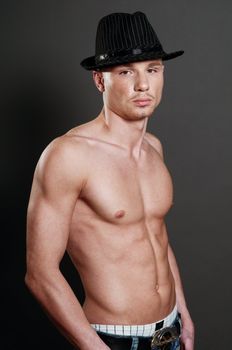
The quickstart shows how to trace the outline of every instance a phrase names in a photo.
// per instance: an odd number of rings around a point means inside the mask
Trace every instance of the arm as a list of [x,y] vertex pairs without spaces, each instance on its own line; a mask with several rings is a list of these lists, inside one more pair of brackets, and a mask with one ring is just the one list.
[[169,243],[168,250],[168,258],[172,274],[174,278],[177,304],[178,311],[181,313],[182,327],[182,332],[181,339],[185,347],[185,350],[193,350],[194,346],[194,325],[191,319],[191,317],[187,308],[187,307],[182,284],[176,260],[172,249]]
[[[193,350],[194,346],[194,325],[186,305],[186,300],[185,300],[183,288],[177,264],[172,248],[169,243],[168,248],[168,258],[171,271],[174,279],[177,304],[178,311],[181,313],[182,327],[182,331],[181,340],[184,346],[184,350]],[[155,149],[159,154],[164,161],[163,147],[159,139],[150,133],[145,133],[150,143]],[[166,226],[164,223],[164,228],[167,234]]]
[[74,346],[83,350],[88,350],[93,348],[93,343],[95,349],[104,350],[109,349],[102,341],[90,324],[85,316],[81,306],[75,295],[59,269],[59,265],[65,251],[68,240],[69,230],[69,225],[74,207],[78,196],[86,180],[86,168],[84,165],[84,156],[80,145],[73,145],[70,139],[66,137],[53,141],[43,153],[37,165],[34,176],[28,208],[27,219],[27,272],[25,277],[25,281],[28,287],[48,315],[62,333]]

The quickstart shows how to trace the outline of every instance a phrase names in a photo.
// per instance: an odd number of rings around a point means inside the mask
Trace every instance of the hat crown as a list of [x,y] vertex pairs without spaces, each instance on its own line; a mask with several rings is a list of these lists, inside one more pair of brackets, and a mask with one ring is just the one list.
[[128,49],[143,48],[150,47],[154,47],[158,48],[162,50],[161,44],[154,30],[148,20],[145,14],[141,12],[136,12],[132,14],[124,13],[113,13],[102,18],[99,22],[96,35],[96,39],[95,54],[98,55],[104,54],[109,52],[113,52]]
[[95,70],[102,69],[126,63],[157,59],[168,60],[182,55],[184,51],[176,51],[169,53],[165,52],[153,28],[149,22],[145,14],[141,12],[136,12],[132,14],[119,12],[117,13],[112,13],[105,16],[99,21],[97,29],[95,45],[95,55],[86,58],[80,62],[82,67],[88,70]]

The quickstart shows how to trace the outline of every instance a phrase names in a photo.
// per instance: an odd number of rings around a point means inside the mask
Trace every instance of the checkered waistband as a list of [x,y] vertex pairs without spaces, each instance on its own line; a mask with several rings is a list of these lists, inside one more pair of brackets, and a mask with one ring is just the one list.
[[175,306],[171,313],[168,315],[163,319],[154,323],[147,324],[143,325],[125,325],[95,324],[91,324],[92,327],[97,331],[109,334],[117,335],[134,336],[145,336],[149,337],[153,335],[156,330],[166,327],[170,327],[176,318],[177,316],[178,310],[177,312],[177,307],[175,304]]

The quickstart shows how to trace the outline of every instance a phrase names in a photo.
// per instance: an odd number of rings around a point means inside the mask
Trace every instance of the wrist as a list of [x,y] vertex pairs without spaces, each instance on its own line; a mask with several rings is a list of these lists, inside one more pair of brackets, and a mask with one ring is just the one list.
[[183,317],[181,313],[181,319],[182,327],[183,329],[187,329],[192,333],[194,333],[194,324],[189,313],[188,314],[184,314]]
[[79,344],[79,349],[82,350],[92,350],[94,346],[94,350],[110,350],[110,349],[103,341],[98,335],[95,330],[92,329],[90,334],[89,332],[84,339]]

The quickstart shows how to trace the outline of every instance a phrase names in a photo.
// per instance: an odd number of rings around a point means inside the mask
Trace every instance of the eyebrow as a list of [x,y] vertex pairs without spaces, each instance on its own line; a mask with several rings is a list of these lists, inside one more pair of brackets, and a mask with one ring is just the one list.
[[153,62],[148,65],[149,66],[153,66],[156,65],[154,66],[158,65],[161,66],[159,65],[163,65],[163,62]]
[[[126,68],[130,67],[128,68],[133,68],[133,63],[125,63],[127,64],[123,64],[117,67],[120,69],[121,68]],[[156,61],[150,63],[146,66],[148,67],[157,66],[161,66],[164,64],[161,62],[154,62]]]

